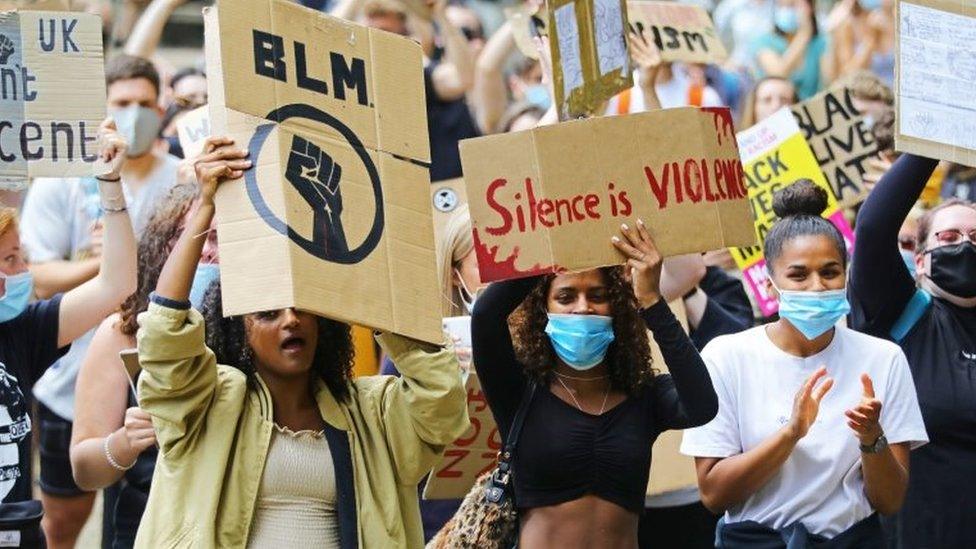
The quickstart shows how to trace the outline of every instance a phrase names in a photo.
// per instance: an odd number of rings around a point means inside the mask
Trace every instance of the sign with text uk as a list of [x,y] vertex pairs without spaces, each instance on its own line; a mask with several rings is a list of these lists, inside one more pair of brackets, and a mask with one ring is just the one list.
[[38,176],[62,177],[91,175],[98,151],[98,128],[106,113],[101,21],[97,16],[80,13],[13,11],[0,13],[0,162],[0,181],[21,181]]
[[755,238],[731,115],[728,109],[677,108],[624,116],[573,121],[522,132],[465,140],[460,147],[473,226],[473,235],[482,280],[487,282],[555,272],[580,270],[621,263],[624,259],[611,244],[611,236],[619,235],[621,223],[632,223],[640,217],[648,224],[660,250],[665,256],[699,252],[723,247],[754,245]]
[[730,249],[732,255],[743,274],[744,281],[753,294],[762,313],[768,317],[778,311],[778,302],[767,292],[766,283],[767,277],[762,245],[768,232],[777,219],[772,206],[774,193],[802,179],[808,179],[828,191],[828,207],[822,215],[836,226],[844,236],[849,251],[853,251],[854,235],[839,206],[839,202],[830,191],[830,185],[791,111],[785,107],[769,118],[738,134],[738,141],[744,166],[750,204],[753,211],[756,235],[759,245]]
[[205,13],[211,127],[213,135],[228,135],[248,150],[255,167],[245,173],[243,184],[221,186],[217,199],[224,309],[228,315],[297,306],[320,315],[433,342],[443,342],[439,312],[440,295],[434,248],[428,167],[429,153],[420,46],[410,40],[331,17],[285,0],[221,0]]

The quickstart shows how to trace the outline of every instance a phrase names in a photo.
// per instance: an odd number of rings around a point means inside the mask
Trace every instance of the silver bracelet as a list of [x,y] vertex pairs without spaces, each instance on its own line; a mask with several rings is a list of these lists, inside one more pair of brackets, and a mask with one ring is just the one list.
[[135,464],[138,458],[131,464],[127,466],[123,466],[118,463],[113,456],[109,448],[109,441],[111,437],[116,432],[112,431],[103,441],[103,448],[105,456],[109,464],[114,468],[119,471],[125,472],[132,468]]
[[107,181],[99,179],[98,186],[101,208],[106,211],[115,212],[124,211],[126,204],[124,193],[120,182],[112,181]]

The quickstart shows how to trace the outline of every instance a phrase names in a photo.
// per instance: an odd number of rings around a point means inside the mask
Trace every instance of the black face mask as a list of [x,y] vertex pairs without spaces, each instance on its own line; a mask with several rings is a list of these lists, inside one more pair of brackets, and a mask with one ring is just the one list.
[[939,288],[952,295],[963,298],[971,298],[976,297],[976,244],[969,242],[963,242],[958,244],[943,246],[931,250],[930,255],[931,268],[929,277]]

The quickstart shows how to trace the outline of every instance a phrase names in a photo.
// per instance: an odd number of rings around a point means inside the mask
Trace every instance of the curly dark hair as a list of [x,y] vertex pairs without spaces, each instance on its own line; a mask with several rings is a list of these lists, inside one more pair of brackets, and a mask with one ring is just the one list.
[[[244,316],[224,317],[222,309],[222,294],[220,281],[216,280],[206,289],[201,309],[205,322],[206,344],[214,353],[218,363],[235,367],[246,374],[250,383],[256,383],[253,351],[248,343]],[[343,402],[349,398],[353,364],[355,354],[350,325],[330,319],[318,317],[318,337],[312,365],[313,372],[318,375],[338,401]]]
[[[645,324],[638,314],[638,304],[631,286],[625,278],[623,268],[617,266],[599,268],[607,287],[615,337],[608,350],[606,360],[612,389],[634,395],[652,383],[656,373],[652,366],[650,346]],[[548,321],[547,310],[548,294],[555,275],[549,275],[544,277],[526,298],[512,316],[511,323],[517,357],[528,375],[540,382],[546,382],[557,361],[557,357],[545,330]]]
[[161,271],[176,240],[182,232],[185,217],[200,192],[196,184],[176,184],[169,192],[164,200],[155,210],[148,223],[138,244],[137,257],[137,290],[120,305],[120,330],[125,335],[134,336],[138,330],[137,315],[148,308],[149,295],[155,288]]

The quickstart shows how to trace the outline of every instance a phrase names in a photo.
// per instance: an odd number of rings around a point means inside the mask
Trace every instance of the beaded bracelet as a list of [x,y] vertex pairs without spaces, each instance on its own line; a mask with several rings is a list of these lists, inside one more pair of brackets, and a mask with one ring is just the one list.
[[131,464],[127,466],[123,466],[118,463],[113,456],[109,448],[109,441],[111,437],[116,432],[114,432],[105,437],[103,444],[103,448],[105,456],[108,462],[111,466],[117,470],[124,472],[129,470],[135,465],[135,461]]

